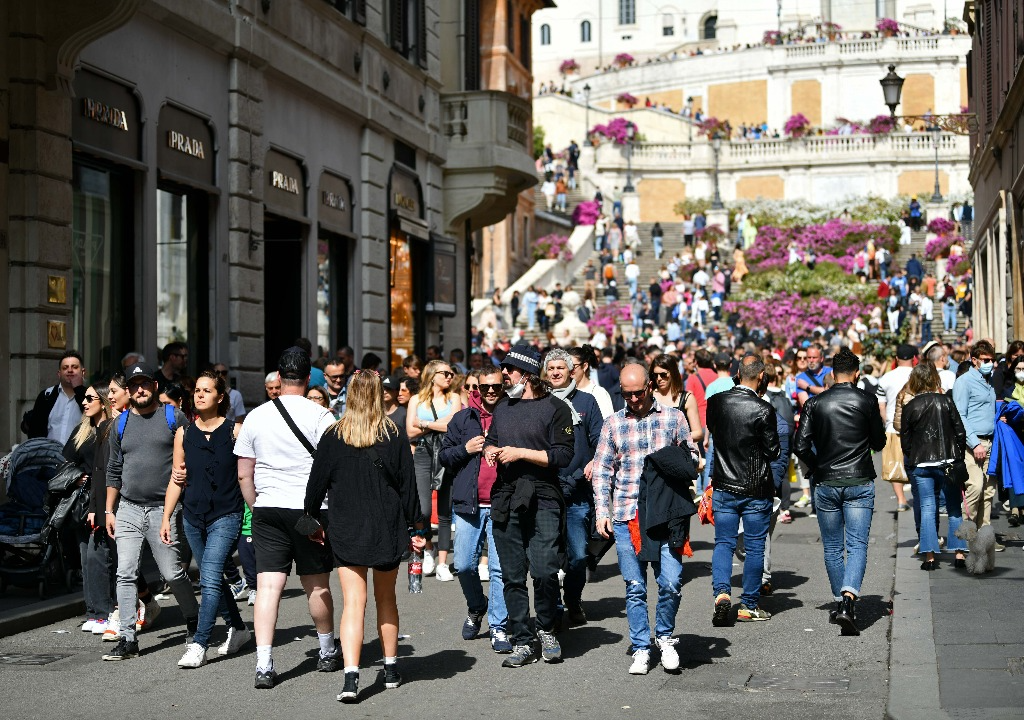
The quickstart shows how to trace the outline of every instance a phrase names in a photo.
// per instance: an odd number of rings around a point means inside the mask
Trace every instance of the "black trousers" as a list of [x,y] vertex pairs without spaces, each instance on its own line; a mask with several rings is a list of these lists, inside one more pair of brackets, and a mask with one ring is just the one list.
[[526,582],[527,567],[533,579],[536,625],[548,633],[554,629],[558,617],[559,587],[557,574],[561,564],[561,556],[564,543],[560,508],[550,508],[511,514],[507,523],[494,523],[494,539],[501,566],[504,585],[504,594],[508,615],[507,633],[513,645],[526,645],[533,641],[534,633],[530,623],[529,595]]

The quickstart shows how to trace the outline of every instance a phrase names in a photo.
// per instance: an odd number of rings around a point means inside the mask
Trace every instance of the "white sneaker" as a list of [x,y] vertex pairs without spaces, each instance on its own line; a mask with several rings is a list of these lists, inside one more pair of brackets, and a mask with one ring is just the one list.
[[677,652],[674,646],[678,643],[678,639],[670,637],[659,637],[656,642],[659,649],[663,668],[668,671],[673,671],[679,669],[680,660]]
[[650,664],[650,653],[649,649],[638,649],[633,654],[633,660],[629,670],[629,674],[638,675],[645,675],[648,673]]
[[251,639],[251,633],[247,627],[240,629],[229,627],[227,639],[217,650],[218,655],[223,656],[235,654]]
[[429,576],[435,574],[436,566],[437,565],[433,550],[424,550],[422,565],[422,572],[423,576]]
[[811,498],[807,494],[803,494],[793,505],[794,507],[801,508],[805,508],[811,504]]
[[489,564],[479,564],[478,569],[479,579],[483,582],[489,582],[490,578],[489,571]]
[[92,635],[103,635],[108,625],[107,620],[101,618],[94,621],[92,629]]
[[86,632],[92,632],[96,623],[96,619],[90,618],[85,621],[81,627],[81,631]]
[[182,668],[197,668],[206,664],[206,649],[196,643],[189,643],[184,654],[178,662],[178,666]]
[[256,593],[257,593],[256,589],[249,589],[248,594],[248,598],[247,602],[248,606],[254,606],[256,601]]
[[140,600],[140,608],[138,612],[136,627],[138,632],[151,628],[162,611],[162,608],[155,596],[153,599],[143,605]]
[[436,568],[436,576],[439,581],[444,582],[449,582],[454,580],[454,576],[451,572],[448,564],[438,564]]

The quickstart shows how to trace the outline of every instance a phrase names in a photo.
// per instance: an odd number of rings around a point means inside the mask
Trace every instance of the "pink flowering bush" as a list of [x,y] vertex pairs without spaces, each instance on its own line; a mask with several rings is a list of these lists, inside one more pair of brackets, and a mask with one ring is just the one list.
[[797,138],[802,137],[807,131],[810,126],[810,121],[806,116],[801,113],[796,113],[788,118],[784,126],[784,131],[787,136]]
[[599,203],[596,201],[585,201],[578,204],[573,211],[572,218],[573,225],[595,225],[601,210]]
[[698,240],[702,240],[708,243],[713,242],[720,243],[726,239],[726,234],[719,225],[713,224],[701,229],[696,230],[695,235]]
[[638,132],[636,124],[624,118],[618,117],[613,119],[607,124],[599,124],[594,126],[590,132],[591,137],[602,137],[606,138],[616,145],[625,145],[628,141],[628,129],[631,125],[634,130],[634,137]]
[[532,245],[532,255],[535,260],[546,259],[553,259],[565,262],[572,260],[573,255],[568,246],[569,239],[566,235],[550,234],[536,239]]
[[951,267],[947,268],[947,272],[955,276],[960,277],[970,272],[971,270],[971,261],[967,258],[963,258]]
[[927,242],[925,246],[925,257],[930,260],[946,257],[949,255],[949,251],[952,245],[959,240],[962,242],[962,239],[951,234],[941,235]]
[[894,34],[899,32],[899,23],[893,19],[887,18],[882,18],[876,24],[876,30],[881,33],[885,34],[886,33]]
[[896,227],[858,222],[844,223],[835,218],[824,223],[786,228],[766,225],[759,228],[754,244],[746,252],[746,261],[752,273],[777,267],[787,262],[790,244],[794,243],[802,258],[809,251],[813,250],[819,262],[834,262],[847,270],[853,270],[853,257],[857,251],[865,247],[869,240],[873,240],[876,248],[884,247],[891,252],[895,251],[899,235]]
[[936,217],[928,223],[927,228],[928,232],[938,235],[944,235],[951,234],[955,229],[955,224],[950,220],[943,217]]
[[627,53],[620,53],[615,56],[614,60],[614,64],[620,67],[624,67],[630,65],[634,62],[634,57]]
[[629,304],[623,304],[619,302],[613,302],[597,308],[591,318],[586,324],[589,332],[593,334],[599,329],[608,337],[613,337],[617,334],[616,329],[618,322],[627,322],[631,320],[632,314]]
[[617,102],[631,106],[637,104],[638,100],[636,97],[625,91],[616,97]]
[[772,334],[777,342],[784,340],[788,344],[813,334],[814,329],[820,325],[826,327],[833,325],[837,328],[847,328],[855,318],[869,315],[872,307],[852,297],[842,302],[828,297],[804,298],[795,293],[779,293],[767,299],[750,299],[726,302],[723,307],[727,314],[737,313],[742,323],[748,328],[763,328]]
[[891,133],[896,127],[896,119],[888,115],[883,114],[874,117],[870,122],[867,128],[868,133],[876,135]]
[[574,59],[566,59],[559,65],[559,74],[566,75],[579,72],[579,66]]
[[731,127],[728,120],[720,120],[715,117],[705,117],[698,125],[699,131],[710,140],[714,137],[716,133],[721,133],[727,140],[731,134]]
[[768,30],[764,32],[762,42],[766,45],[780,45],[782,42],[782,34],[776,30]]

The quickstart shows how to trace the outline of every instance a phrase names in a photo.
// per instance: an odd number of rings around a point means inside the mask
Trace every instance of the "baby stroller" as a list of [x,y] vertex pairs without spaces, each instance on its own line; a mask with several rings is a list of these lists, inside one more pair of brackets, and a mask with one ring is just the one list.
[[58,585],[68,593],[71,588],[71,572],[66,570],[61,546],[60,533],[42,533],[50,518],[46,505],[49,482],[63,460],[61,443],[43,438],[33,438],[19,445],[0,464],[1,479],[6,485],[8,502],[0,507],[0,592],[4,592],[9,584],[21,587],[36,587],[41,598],[46,596],[49,585]]

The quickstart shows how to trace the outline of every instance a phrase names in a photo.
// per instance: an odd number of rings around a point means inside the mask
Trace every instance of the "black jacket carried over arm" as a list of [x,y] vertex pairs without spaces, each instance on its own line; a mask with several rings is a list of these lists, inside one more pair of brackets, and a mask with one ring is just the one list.
[[689,534],[689,518],[698,511],[692,497],[692,486],[697,474],[689,449],[681,446],[672,445],[663,448],[647,456],[639,487],[637,511],[641,534],[641,549],[637,556],[640,561],[658,562],[661,558],[657,542],[667,541],[674,550],[681,550]]
[[474,514],[479,511],[479,489],[478,480],[481,458],[481,453],[470,455],[465,446],[468,441],[483,434],[479,411],[474,408],[468,408],[455,413],[449,422],[440,453],[440,460],[443,466],[454,475],[452,490],[453,511],[457,513]]
[[944,393],[924,393],[914,397],[903,406],[900,437],[907,467],[912,468],[922,463],[949,460],[962,460],[965,456],[967,444],[965,428],[960,415],[951,397]]
[[808,400],[804,406],[793,452],[809,466],[817,483],[856,478],[872,479],[876,477],[871,451],[880,452],[886,445],[885,429],[879,412],[877,398],[847,382],[842,382]]
[[763,499],[774,497],[775,488],[771,464],[781,453],[775,407],[757,396],[754,391],[739,384],[730,390],[713,395],[707,402],[707,427],[714,440],[713,486],[718,489],[739,495]]
[[305,495],[304,508],[307,514],[319,518],[324,497],[328,497],[326,530],[337,562],[364,567],[385,566],[398,563],[409,544],[408,526],[423,519],[417,492],[410,444],[404,429],[398,427],[398,433],[373,445],[385,469],[378,469],[371,458],[369,448],[358,448],[348,445],[333,429],[326,431],[319,441]]

